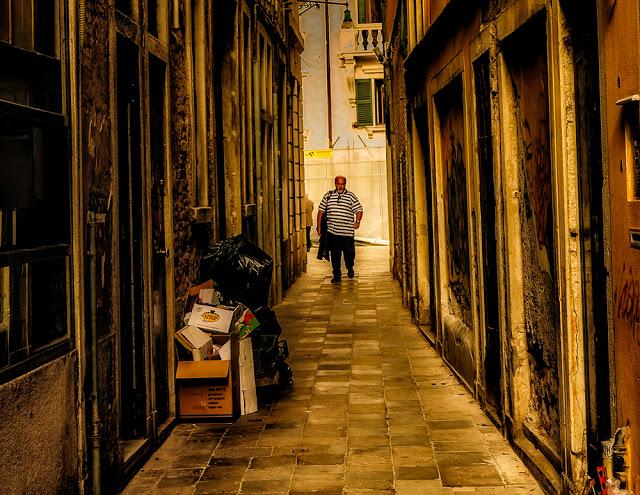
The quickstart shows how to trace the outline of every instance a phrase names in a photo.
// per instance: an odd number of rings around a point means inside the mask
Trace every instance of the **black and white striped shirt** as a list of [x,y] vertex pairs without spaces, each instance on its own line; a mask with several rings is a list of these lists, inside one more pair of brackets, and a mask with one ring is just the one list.
[[355,213],[364,211],[361,205],[355,194],[345,189],[341,194],[335,190],[328,192],[323,198],[319,205],[318,209],[327,215],[327,229],[329,233],[341,236],[354,236],[354,228],[353,226]]

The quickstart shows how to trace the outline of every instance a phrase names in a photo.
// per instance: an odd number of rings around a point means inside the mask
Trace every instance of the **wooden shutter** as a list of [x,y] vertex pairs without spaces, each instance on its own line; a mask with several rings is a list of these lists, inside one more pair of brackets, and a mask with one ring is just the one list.
[[365,23],[367,22],[366,9],[366,0],[358,0],[357,9],[358,7],[358,23]]
[[361,127],[373,125],[372,100],[372,88],[371,79],[356,79],[356,110],[358,127]]

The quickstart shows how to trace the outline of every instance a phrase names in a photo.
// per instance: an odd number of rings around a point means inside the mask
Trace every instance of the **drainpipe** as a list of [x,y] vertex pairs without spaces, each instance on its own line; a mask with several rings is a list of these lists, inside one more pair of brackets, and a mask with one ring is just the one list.
[[[275,231],[274,240],[275,244],[274,263],[276,290],[275,302],[280,302],[282,297],[281,247],[282,243],[281,207],[282,155],[282,135],[281,122],[286,120],[282,114],[285,108],[286,100],[284,97],[281,101],[279,93],[274,88],[273,97],[273,101],[277,103],[277,111],[275,112],[274,135],[278,137],[273,139],[274,143],[273,149],[274,171],[273,177],[274,205],[274,212]],[[283,89],[286,76],[280,81],[281,85],[278,89]]]
[[175,31],[176,30],[180,28],[180,24],[179,5],[180,0],[173,0],[172,15],[172,27]]
[[408,157],[407,161],[409,181],[408,196],[407,200],[409,208],[410,234],[410,262],[412,266],[410,286],[410,308],[412,312],[412,316],[419,322],[419,314],[417,306],[418,297],[417,280],[416,227],[415,192],[413,188],[415,181],[414,166],[415,166],[413,149],[415,133],[414,120],[411,115],[411,106],[405,103],[405,114],[407,117],[407,127],[409,130],[407,153]]
[[406,180],[405,170],[406,166],[406,151],[404,157],[400,164],[402,168],[400,171],[398,183],[400,192],[401,233],[402,272],[401,274],[402,288],[402,299],[403,305],[406,305],[407,287],[407,268],[406,245],[406,234],[405,227],[406,215],[405,208],[406,210],[403,182]]
[[90,385],[89,400],[91,404],[91,419],[89,437],[89,441],[91,452],[91,478],[92,494],[97,495],[101,493],[101,431],[98,398],[97,331],[96,302],[96,235],[97,225],[105,221],[105,214],[99,214],[94,211],[88,211],[89,248],[87,254],[89,265],[90,284],[89,288],[90,294],[89,306],[90,310],[89,341],[90,367]]
[[84,43],[84,40],[86,28],[86,0],[78,0],[79,26],[79,35],[80,47],[82,47]]
[[261,137],[261,88],[260,65],[260,45],[258,41],[258,23],[257,2],[253,9],[254,34],[253,39],[254,47],[253,70],[254,119],[254,150],[257,197],[256,217],[257,221],[257,243],[260,248],[264,248],[263,201],[263,183],[262,162],[263,158],[262,154]]
[[329,10],[329,5],[325,3],[325,34],[326,76],[327,98],[327,120],[328,142],[328,147],[333,149],[332,119],[332,103],[331,70],[330,39]]

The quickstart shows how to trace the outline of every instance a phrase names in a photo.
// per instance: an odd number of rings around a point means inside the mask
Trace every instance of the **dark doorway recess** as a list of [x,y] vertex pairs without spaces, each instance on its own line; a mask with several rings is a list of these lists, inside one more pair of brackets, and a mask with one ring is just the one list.
[[478,138],[479,170],[482,242],[482,252],[484,316],[485,331],[484,340],[484,381],[486,405],[491,416],[498,424],[502,424],[502,362],[498,294],[497,256],[494,173],[491,122],[491,104],[489,62],[489,54],[484,54],[474,64],[474,71],[476,98],[476,115]]
[[142,251],[144,231],[142,213],[143,209],[141,155],[139,68],[138,49],[134,44],[119,36],[117,42],[117,101],[118,135],[118,196],[119,200],[120,320],[120,437],[124,442],[125,460],[138,443],[134,440],[146,438],[146,400],[145,347],[143,309],[143,260]]
[[[425,310],[428,321],[426,324],[426,333],[431,342],[435,345],[437,337],[436,310],[435,277],[434,270],[434,240],[433,229],[434,221],[432,209],[432,192],[431,169],[429,165],[429,137],[428,116],[426,104],[417,108],[414,113],[414,118],[424,160],[425,174],[425,188],[424,192],[426,201],[428,252],[427,266],[428,272],[428,302],[429,306],[426,308],[420,308],[421,311]],[[423,320],[423,315],[421,314],[419,319]]]
[[154,408],[156,425],[162,425],[169,417],[169,384],[166,297],[166,263],[168,254],[165,233],[166,160],[166,145],[164,131],[166,127],[165,116],[165,79],[166,65],[155,57],[149,56],[149,106],[151,187],[152,245],[152,364],[154,368],[155,392]]
[[581,250],[583,271],[583,299],[587,372],[587,417],[588,463],[590,475],[595,478],[595,469],[600,463],[600,442],[611,437],[611,411],[608,325],[606,297],[606,271],[604,259],[602,190],[603,184],[599,100],[599,73],[597,43],[596,7],[594,0],[588,0],[568,10],[568,19],[570,23],[574,52],[577,141],[580,187]]

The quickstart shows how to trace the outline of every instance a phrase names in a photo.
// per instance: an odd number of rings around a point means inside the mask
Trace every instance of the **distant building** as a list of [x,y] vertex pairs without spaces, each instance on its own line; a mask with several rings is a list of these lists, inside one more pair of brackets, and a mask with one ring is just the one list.
[[380,0],[359,0],[350,4],[348,9],[338,5],[323,5],[318,9],[311,6],[313,2],[299,3],[302,14],[300,18],[301,29],[305,40],[305,50],[302,60],[304,112],[305,186],[310,199],[318,204],[325,193],[332,188],[335,175],[347,176],[347,188],[355,192],[363,205],[365,212],[361,226],[356,233],[356,238],[374,241],[388,241],[387,177],[384,103],[385,95],[383,66],[379,59],[383,49]]

